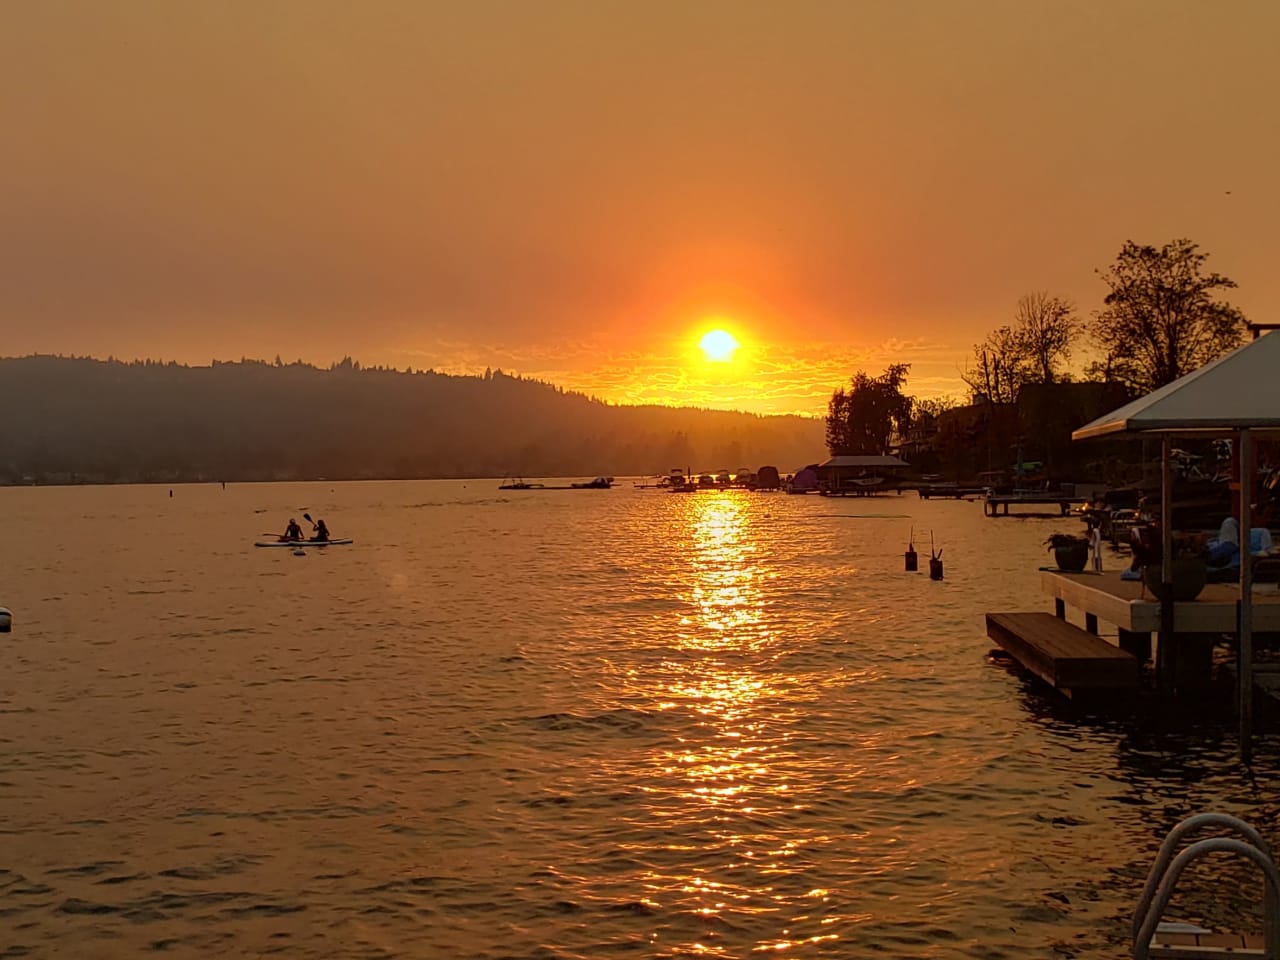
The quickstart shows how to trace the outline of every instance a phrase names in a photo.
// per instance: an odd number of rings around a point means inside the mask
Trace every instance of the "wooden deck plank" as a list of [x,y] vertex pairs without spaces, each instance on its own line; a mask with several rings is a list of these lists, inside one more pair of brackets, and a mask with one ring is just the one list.
[[1134,689],[1138,682],[1138,664],[1130,654],[1093,635],[1047,613],[990,613],[986,616],[988,636],[1043,680],[1070,696],[1077,692]]

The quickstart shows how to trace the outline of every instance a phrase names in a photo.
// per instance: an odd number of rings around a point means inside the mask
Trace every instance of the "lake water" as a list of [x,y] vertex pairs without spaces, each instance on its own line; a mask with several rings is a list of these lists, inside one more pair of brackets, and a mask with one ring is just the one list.
[[[1275,838],[1280,743],[1264,726],[1252,772],[1236,761],[1231,716],[1083,716],[1017,673],[986,661],[985,611],[1050,609],[1037,586],[1045,536],[1078,520],[984,518],[981,505],[893,496],[846,501],[741,492],[675,496],[653,490],[498,492],[498,481],[231,485],[0,489],[0,602],[14,610],[14,630],[0,642],[0,956],[133,956],[152,948],[177,956],[550,958],[812,956],[1118,958],[1141,882],[1163,834],[1184,815],[1214,808],[1242,815]],[[1176,915],[1257,930],[1258,880],[1245,867],[1212,861],[1187,876]],[[308,510],[356,545],[306,552],[253,549],[252,541]],[[945,581],[903,573],[902,554],[912,524],[924,568],[931,529],[944,553]]]

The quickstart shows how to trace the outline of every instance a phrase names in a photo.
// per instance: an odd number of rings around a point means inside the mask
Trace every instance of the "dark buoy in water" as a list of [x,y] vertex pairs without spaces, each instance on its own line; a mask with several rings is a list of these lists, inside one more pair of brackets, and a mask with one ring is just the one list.
[[10,633],[12,626],[12,615],[9,609],[0,606],[0,632]]
[[918,557],[913,545],[913,526],[909,538],[909,542],[908,547],[904,555],[904,566],[906,572],[916,572],[918,569]]
[[935,550],[934,545],[933,534],[931,530],[931,557],[929,563],[929,575],[931,580],[940,582],[943,578],[942,550]]

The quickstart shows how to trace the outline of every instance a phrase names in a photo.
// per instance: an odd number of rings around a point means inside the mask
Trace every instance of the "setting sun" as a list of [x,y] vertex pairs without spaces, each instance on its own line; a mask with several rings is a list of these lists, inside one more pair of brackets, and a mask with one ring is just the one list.
[[726,331],[721,329],[716,329],[705,334],[700,341],[699,345],[708,361],[715,362],[731,362],[740,345],[734,337]]

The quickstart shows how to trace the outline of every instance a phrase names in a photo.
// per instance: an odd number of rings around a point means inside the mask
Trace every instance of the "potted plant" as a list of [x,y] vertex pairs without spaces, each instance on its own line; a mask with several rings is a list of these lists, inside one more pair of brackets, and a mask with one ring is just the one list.
[[1084,570],[1089,560],[1090,544],[1087,536],[1062,533],[1054,533],[1046,540],[1046,544],[1053,553],[1059,570],[1066,572],[1080,572]]
[[[1172,566],[1172,598],[1174,602],[1187,602],[1195,599],[1204,587],[1207,577],[1207,543],[1202,535],[1175,533],[1173,539]],[[1143,578],[1146,586],[1157,599],[1164,600],[1164,586],[1162,578],[1162,564],[1158,557],[1143,568]]]

